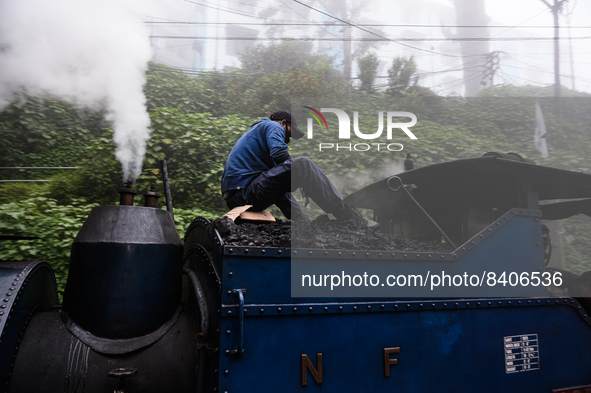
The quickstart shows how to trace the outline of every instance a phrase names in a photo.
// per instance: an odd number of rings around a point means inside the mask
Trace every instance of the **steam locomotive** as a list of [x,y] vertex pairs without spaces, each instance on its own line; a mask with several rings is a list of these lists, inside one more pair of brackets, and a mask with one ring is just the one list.
[[401,272],[444,269],[451,275],[485,272],[528,272],[530,278],[561,271],[547,267],[551,244],[542,220],[557,220],[581,213],[591,215],[591,175],[535,165],[515,154],[490,154],[477,158],[454,161],[413,169],[370,185],[346,197],[345,201],[361,209],[369,209],[384,231],[411,239],[437,241],[454,245],[451,252],[412,251],[398,252],[229,246],[206,218],[195,218],[181,241],[168,210],[129,204],[131,190],[123,190],[121,205],[95,207],[72,244],[70,270],[62,305],[57,305],[56,286],[51,268],[43,261],[1,262],[0,267],[0,385],[7,392],[297,392],[311,391],[366,392],[401,391],[564,392],[591,391],[591,310],[574,291],[585,287],[582,277],[571,274],[550,285],[506,286],[507,293],[484,289],[463,292],[458,288],[445,292],[397,292],[394,297],[378,292],[349,297],[324,286],[301,292],[299,270],[319,267],[340,272],[345,265]]

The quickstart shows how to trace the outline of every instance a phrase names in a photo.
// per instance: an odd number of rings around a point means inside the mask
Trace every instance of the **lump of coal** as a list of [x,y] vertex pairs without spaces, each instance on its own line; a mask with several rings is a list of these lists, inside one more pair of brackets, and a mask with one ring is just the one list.
[[218,230],[226,245],[287,248],[304,248],[373,251],[412,251],[449,252],[453,251],[451,246],[437,241],[420,241],[409,239],[404,239],[397,235],[392,236],[380,231],[374,231],[364,228],[354,228],[338,220],[332,220],[326,215],[321,215],[311,222],[292,222],[279,220],[274,223],[260,223],[244,222],[237,225],[226,216],[213,221],[210,227]]
[[365,228],[355,228],[340,221],[328,219],[328,216],[322,215],[308,225],[310,226],[294,224],[292,231],[292,247],[299,248],[334,249],[369,251],[415,251],[448,252],[453,251],[451,246],[437,241],[418,241],[410,239],[404,239],[397,235],[390,235],[380,231],[375,231]]
[[212,230],[215,229],[219,232],[222,237],[232,236],[236,231],[237,226],[231,218],[227,216],[222,216],[212,222],[210,227]]

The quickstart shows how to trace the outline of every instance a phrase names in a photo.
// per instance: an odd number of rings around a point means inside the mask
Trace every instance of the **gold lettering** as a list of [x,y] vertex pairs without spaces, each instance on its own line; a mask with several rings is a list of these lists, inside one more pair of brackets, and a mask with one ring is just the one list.
[[392,348],[384,348],[384,373],[385,377],[389,377],[390,375],[390,366],[392,365],[396,365],[398,361],[397,359],[390,359],[390,354],[395,354],[400,352],[400,347],[396,347]]
[[322,384],[322,353],[317,353],[317,369],[313,366],[310,360],[306,354],[301,354],[301,382],[302,386],[307,386],[307,371],[311,371],[309,372],[317,384]]

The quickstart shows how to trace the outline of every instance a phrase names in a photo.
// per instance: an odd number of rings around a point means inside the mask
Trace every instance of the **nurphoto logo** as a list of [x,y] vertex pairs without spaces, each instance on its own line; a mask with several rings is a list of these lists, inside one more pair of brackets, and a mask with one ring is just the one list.
[[[332,113],[336,115],[338,120],[338,136],[339,140],[343,140],[351,139],[351,121],[349,116],[345,111],[335,108],[321,108],[317,110],[309,106],[303,106],[306,110],[302,111],[312,117],[307,117],[307,139],[313,139],[314,119],[321,129],[329,130],[328,122],[322,113]],[[411,139],[418,139],[409,128],[413,126],[417,123],[417,119],[416,115],[410,112],[404,112],[388,111],[386,114],[386,140],[391,140],[395,130],[401,130]],[[366,151],[371,150],[373,145],[377,150],[400,151],[403,149],[403,145],[399,143],[366,143],[348,144],[328,142],[319,143],[319,151],[330,149],[354,151]],[[359,123],[359,116],[358,111],[353,111],[353,131],[356,137],[365,140],[374,140],[382,136],[384,129],[384,111],[378,111],[378,127],[377,131],[370,133],[365,133],[360,130]],[[398,118],[409,118],[410,122],[398,122]]]

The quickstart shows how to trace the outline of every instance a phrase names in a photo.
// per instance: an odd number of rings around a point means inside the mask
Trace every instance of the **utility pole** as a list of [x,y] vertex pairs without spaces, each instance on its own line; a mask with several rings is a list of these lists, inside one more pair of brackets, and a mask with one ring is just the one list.
[[445,28],[443,32],[446,37],[460,39],[459,46],[463,64],[463,75],[465,91],[465,97],[471,97],[476,96],[481,87],[480,82],[480,76],[483,64],[483,55],[489,52],[489,44],[488,40],[484,40],[475,42],[468,40],[460,40],[463,38],[472,38],[476,37],[487,38],[489,37],[488,27],[489,19],[485,11],[485,0],[452,0],[456,14],[456,25],[461,26],[471,26],[471,29],[457,29],[456,34]]
[[349,93],[351,93],[351,89],[352,79],[351,80],[352,72],[352,26],[344,26],[343,29],[343,35],[344,39],[343,44],[344,45],[343,52],[343,62],[344,76],[346,81],[348,85]]
[[572,45],[571,26],[571,22],[570,17],[572,12],[571,10],[571,13],[567,14],[567,23],[568,27],[567,29],[568,33],[569,51],[570,65],[571,71],[571,75],[572,91],[576,90],[575,87],[575,82],[574,65],[573,56]]
[[560,55],[559,44],[559,22],[558,15],[561,10],[563,5],[567,3],[568,0],[553,0],[553,4],[551,4],[546,0],[541,0],[551,11],[553,15],[554,19],[554,51],[555,55],[554,60],[555,75],[554,92],[554,97],[557,98],[561,96],[560,79],[560,70],[559,59]]
[[505,53],[501,51],[494,51],[484,55],[485,61],[483,77],[480,85],[487,86],[487,80],[491,90],[491,92],[494,92],[494,76],[500,67],[500,54]]

